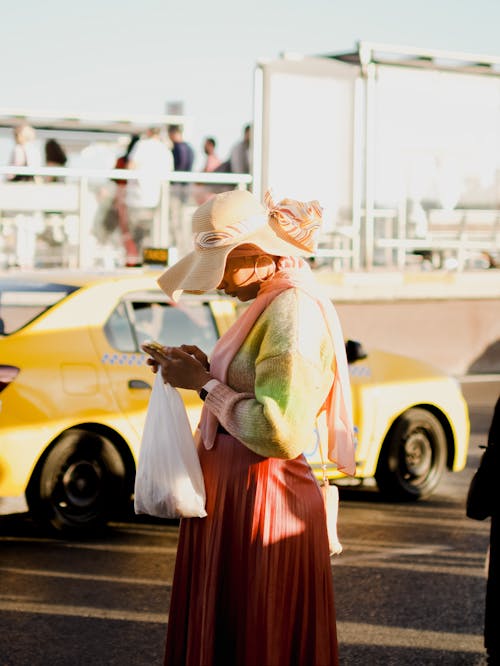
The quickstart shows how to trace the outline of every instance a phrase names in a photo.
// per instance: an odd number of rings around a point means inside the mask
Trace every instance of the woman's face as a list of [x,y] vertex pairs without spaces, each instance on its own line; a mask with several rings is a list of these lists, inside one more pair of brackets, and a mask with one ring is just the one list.
[[268,255],[263,253],[250,255],[242,255],[241,251],[245,246],[240,246],[237,253],[230,253],[227,258],[224,276],[217,289],[223,290],[226,294],[237,298],[242,301],[246,301],[251,300],[256,297],[263,280],[271,276],[275,270],[274,260]]

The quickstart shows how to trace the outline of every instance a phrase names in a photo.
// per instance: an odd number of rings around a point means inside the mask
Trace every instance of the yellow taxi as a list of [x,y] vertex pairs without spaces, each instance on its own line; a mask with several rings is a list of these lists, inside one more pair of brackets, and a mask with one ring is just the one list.
[[[0,497],[24,496],[34,517],[56,529],[83,530],[101,525],[128,507],[133,490],[136,462],[153,377],[139,346],[145,339],[155,339],[167,345],[195,344],[209,354],[218,337],[231,325],[236,315],[234,301],[217,295],[187,296],[174,305],[157,286],[155,272],[131,268],[127,273],[94,275],[66,272],[17,273],[0,276]],[[421,362],[375,350],[366,355],[358,343],[348,341],[355,423],[357,430],[357,478],[375,478],[381,490],[389,497],[407,499],[426,497],[435,489],[445,467],[457,471],[465,466],[469,429],[467,407],[456,382]],[[202,404],[194,391],[181,391],[193,427],[198,423]],[[318,441],[322,430],[321,422],[305,453],[317,475],[321,475]],[[343,476],[331,464],[327,472],[332,480]]]

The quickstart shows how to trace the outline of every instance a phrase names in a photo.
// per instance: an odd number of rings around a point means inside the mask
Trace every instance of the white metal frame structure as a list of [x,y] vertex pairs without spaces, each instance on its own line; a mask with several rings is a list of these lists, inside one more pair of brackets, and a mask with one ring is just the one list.
[[[407,268],[429,253],[434,267],[443,266],[445,258],[453,258],[455,269],[464,270],[481,250],[500,256],[499,228],[500,185],[500,57],[363,42],[359,42],[356,52],[313,56],[285,54],[279,59],[259,62],[255,70],[253,163],[254,191],[259,195],[287,173],[287,196],[296,196],[298,173],[303,191],[318,188],[313,197],[328,201],[331,192],[348,171],[351,181],[342,185],[344,211],[337,207],[333,215],[333,228],[324,235],[317,257],[332,260],[334,268],[371,269],[377,266]],[[484,201],[479,198],[465,202],[447,192],[441,199],[424,200],[425,208],[417,210],[418,196],[409,190],[410,176],[404,171],[414,168],[421,181],[426,168],[425,159],[439,161],[444,154],[453,163],[455,150],[463,163],[485,118],[474,116],[473,105],[482,106],[474,97],[482,86],[488,96],[492,142],[499,150],[486,146],[495,161],[488,176],[496,172],[497,192]],[[463,136],[458,132],[457,107],[471,107],[463,121]],[[312,129],[313,140],[310,147],[303,142],[297,147],[297,136]],[[443,81],[455,95],[454,107],[439,87]],[[440,165],[439,179],[454,180],[454,172]],[[418,132],[412,123],[422,108],[426,119]],[[314,152],[326,151],[331,159],[320,167]],[[350,84],[329,95],[333,80]],[[454,114],[449,124],[455,128],[455,136],[447,127],[448,113]],[[447,182],[448,190],[457,189],[457,183]],[[342,140],[341,131],[349,138],[349,146]],[[352,117],[346,121],[344,109],[349,109]],[[418,142],[421,137],[427,144],[420,148]],[[418,227],[417,213],[424,219]],[[482,157],[478,148],[476,162]],[[327,105],[330,115],[322,112]]]
[[[63,265],[87,269],[103,266],[96,262],[105,260],[106,249],[97,247],[93,235],[96,224],[96,201],[100,188],[114,188],[112,180],[132,180],[139,177],[139,172],[106,168],[70,167],[41,167],[37,168],[0,166],[0,269],[17,265],[17,259],[11,248],[7,254],[1,249],[5,239],[17,235],[21,226],[27,234],[32,227],[32,235],[40,236],[39,227],[51,226],[56,229],[64,247],[63,257],[48,258],[49,262],[63,261]],[[27,122],[38,132],[43,132],[77,148],[99,141],[115,143],[134,134],[140,134],[150,127],[166,128],[171,124],[187,126],[191,119],[180,115],[147,115],[122,117],[99,113],[80,114],[62,111],[56,118],[53,113],[33,110],[0,108],[0,131],[11,136],[12,128],[22,122]],[[159,209],[154,219],[151,240],[156,247],[172,247],[170,212],[171,185],[181,182],[199,186],[223,186],[247,189],[253,179],[249,174],[169,172],[162,181]],[[188,223],[193,204],[188,200],[181,205],[178,213]],[[15,175],[31,176],[35,180],[12,182],[8,179]],[[62,182],[46,182],[51,177],[57,177]],[[103,257],[95,256],[102,250]]]
[[[357,52],[323,56],[348,63],[359,68],[364,93],[361,97],[363,101],[362,174],[358,174],[362,191],[361,197],[363,210],[361,228],[363,232],[361,265],[369,270],[375,265],[375,255],[378,250],[384,251],[385,261],[403,269],[415,251],[428,252],[437,268],[442,266],[442,256],[448,253],[455,257],[457,270],[464,270],[471,254],[482,251],[500,254],[500,199],[494,205],[479,209],[454,207],[447,210],[430,207],[427,211],[427,232],[422,238],[409,238],[407,232],[407,212],[404,192],[395,206],[389,210],[380,207],[376,202],[375,193],[377,145],[377,85],[380,72],[392,68],[430,71],[479,77],[493,77],[500,82],[500,56],[445,51],[367,42],[359,42]],[[376,232],[377,219],[386,221],[386,226],[393,228],[381,237]],[[500,89],[499,85],[498,110],[500,115]],[[500,157],[496,166],[500,175]],[[392,261],[387,254],[393,254]],[[467,97],[467,89],[462,94]]]

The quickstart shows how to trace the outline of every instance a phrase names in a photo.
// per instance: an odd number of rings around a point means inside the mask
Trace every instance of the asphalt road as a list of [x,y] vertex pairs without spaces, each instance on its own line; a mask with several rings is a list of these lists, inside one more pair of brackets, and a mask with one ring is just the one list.
[[[457,474],[446,474],[433,498],[416,504],[391,504],[382,502],[374,486],[341,490],[339,533],[345,551],[333,561],[342,666],[483,664],[482,634],[485,583],[484,566],[490,524],[466,519],[464,511],[465,492],[481,452],[478,445],[484,441],[499,385],[472,382],[463,389],[471,406],[473,429],[467,469]],[[70,666],[91,665],[149,666],[161,663],[178,530],[177,524],[134,517],[127,522],[111,525],[109,531],[86,540],[70,541],[43,534],[25,514],[0,517],[0,619],[3,635],[0,644],[0,666]]]

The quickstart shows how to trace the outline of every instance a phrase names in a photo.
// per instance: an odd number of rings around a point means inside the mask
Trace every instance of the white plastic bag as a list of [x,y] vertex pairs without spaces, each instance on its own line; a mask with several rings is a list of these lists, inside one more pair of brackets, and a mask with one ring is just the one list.
[[205,492],[204,481],[195,443],[182,399],[178,391],[168,384],[164,384],[160,372],[157,372],[155,378],[146,416],[135,482],[134,508],[136,513],[166,518],[193,517],[203,517],[207,515],[205,509]]

